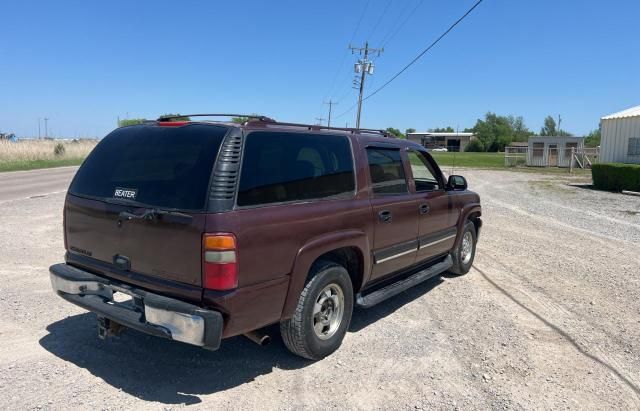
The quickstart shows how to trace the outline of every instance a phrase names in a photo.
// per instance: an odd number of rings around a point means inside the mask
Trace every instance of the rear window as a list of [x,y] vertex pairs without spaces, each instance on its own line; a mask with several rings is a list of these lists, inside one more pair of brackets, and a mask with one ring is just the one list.
[[192,124],[180,127],[136,126],[117,129],[104,138],[95,148],[78,171],[69,189],[71,194],[107,200],[113,199],[134,201],[142,205],[163,208],[199,211],[204,208],[212,169],[219,148],[228,128],[217,126]]
[[407,182],[405,177],[403,164],[401,158],[399,149],[375,148],[367,148],[367,153],[373,192],[374,194],[387,195],[404,194],[408,192]]
[[237,204],[242,206],[325,198],[352,194],[355,189],[355,183],[351,150],[348,139],[343,136],[272,132],[253,132],[247,136],[245,145]]

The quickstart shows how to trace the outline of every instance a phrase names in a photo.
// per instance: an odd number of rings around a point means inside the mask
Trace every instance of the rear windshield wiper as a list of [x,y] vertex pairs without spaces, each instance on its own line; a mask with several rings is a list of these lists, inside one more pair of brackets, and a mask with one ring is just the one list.
[[175,211],[171,211],[154,208],[144,209],[143,214],[136,214],[129,211],[123,211],[119,213],[119,218],[126,220],[146,220],[153,221],[161,219],[167,222],[171,222],[181,224],[190,224],[193,218],[191,215]]

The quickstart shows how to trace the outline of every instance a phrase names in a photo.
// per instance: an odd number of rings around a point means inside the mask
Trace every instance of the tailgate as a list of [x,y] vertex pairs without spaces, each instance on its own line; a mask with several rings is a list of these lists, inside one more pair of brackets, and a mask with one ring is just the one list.
[[[205,217],[201,214],[190,214],[194,217],[189,224],[168,222],[160,220],[128,220],[120,218],[119,214],[124,211],[140,213],[137,208],[105,203],[94,200],[79,198],[69,194],[65,207],[65,215],[67,246],[70,253],[81,254],[108,263],[112,263],[117,268],[197,286],[201,286],[201,245]],[[125,268],[121,265],[123,261],[127,261],[129,266]],[[120,257],[120,263],[115,261]]]

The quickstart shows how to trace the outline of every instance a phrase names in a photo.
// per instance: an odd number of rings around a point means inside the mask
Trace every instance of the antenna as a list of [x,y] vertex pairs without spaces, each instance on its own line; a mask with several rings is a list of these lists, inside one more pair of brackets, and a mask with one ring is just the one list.
[[[452,168],[451,172],[452,176],[454,173],[455,165],[456,151],[454,151],[453,154]],[[459,125],[457,125],[456,128],[456,137],[460,138],[459,133]]]

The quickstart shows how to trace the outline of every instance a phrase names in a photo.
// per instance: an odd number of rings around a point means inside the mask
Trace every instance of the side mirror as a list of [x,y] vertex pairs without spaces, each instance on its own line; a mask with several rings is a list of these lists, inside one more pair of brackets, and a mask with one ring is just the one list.
[[465,178],[465,177],[458,175],[451,175],[448,179],[447,185],[449,190],[466,190],[467,188],[467,182]]

